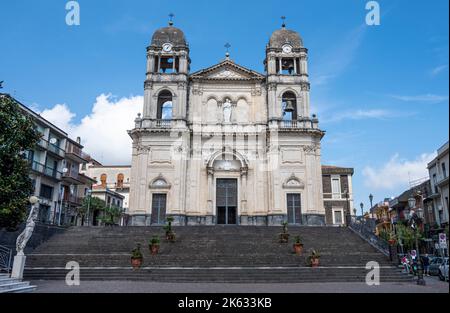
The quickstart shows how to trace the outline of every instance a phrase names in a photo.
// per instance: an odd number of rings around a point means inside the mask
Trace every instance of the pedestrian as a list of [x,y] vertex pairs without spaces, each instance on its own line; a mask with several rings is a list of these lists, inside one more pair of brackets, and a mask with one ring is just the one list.
[[422,262],[424,270],[424,275],[429,276],[430,276],[429,272],[430,260],[428,254],[424,254],[426,255],[422,256]]

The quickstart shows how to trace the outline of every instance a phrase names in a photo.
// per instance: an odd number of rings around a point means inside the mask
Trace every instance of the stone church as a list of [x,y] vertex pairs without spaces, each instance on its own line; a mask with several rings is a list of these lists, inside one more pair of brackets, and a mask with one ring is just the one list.
[[135,129],[128,131],[133,141],[129,211],[132,226],[164,224],[167,217],[172,215],[175,225],[279,225],[284,221],[301,225],[323,225],[333,223],[327,221],[324,202],[321,159],[321,140],[325,133],[319,127],[318,119],[310,113],[310,84],[308,76],[308,51],[298,33],[283,26],[272,34],[266,47],[265,70],[263,74],[235,63],[228,54],[219,64],[191,73],[190,49],[183,31],[170,24],[156,31],[147,50],[147,65],[143,115],[139,114],[135,121]]

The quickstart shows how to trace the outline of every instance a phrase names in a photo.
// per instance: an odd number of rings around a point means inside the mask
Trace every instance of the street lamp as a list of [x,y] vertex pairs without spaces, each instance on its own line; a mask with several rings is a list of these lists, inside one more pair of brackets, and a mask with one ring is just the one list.
[[351,225],[350,224],[351,218],[350,206],[349,199],[349,193],[347,189],[345,190],[344,191],[345,196],[347,203],[347,212],[346,216],[347,220],[347,226]]
[[89,213],[90,209],[91,196],[92,190],[90,189],[88,190],[87,191],[88,200],[87,215],[87,226],[91,226],[89,225],[90,221],[90,211]]
[[[373,204],[373,200],[374,196],[371,194],[369,195],[370,205],[370,212],[372,213]],[[371,217],[373,218],[373,214]]]
[[364,203],[362,202],[360,203],[361,213],[361,217],[365,216],[364,215],[363,209],[364,207]]

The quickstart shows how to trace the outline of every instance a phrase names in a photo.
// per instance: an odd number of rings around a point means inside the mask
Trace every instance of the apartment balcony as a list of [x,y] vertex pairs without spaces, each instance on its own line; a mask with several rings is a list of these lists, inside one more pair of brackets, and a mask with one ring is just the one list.
[[32,161],[31,164],[31,169],[35,172],[39,173],[57,180],[61,180],[62,176],[62,173],[53,168],[51,168],[45,165],[35,161]]
[[68,158],[78,163],[88,162],[84,159],[82,152],[82,149],[74,145],[69,144],[66,149],[65,154],[66,158]]
[[78,172],[73,171],[69,171],[67,172],[62,174],[62,179],[67,182],[74,185],[80,185],[84,183],[83,179]]
[[63,202],[68,203],[79,206],[80,205],[82,204],[84,199],[81,197],[80,197],[73,195],[65,194],[63,198]]
[[440,188],[444,187],[444,186],[449,184],[449,177],[447,176],[442,176],[437,182],[437,186]]

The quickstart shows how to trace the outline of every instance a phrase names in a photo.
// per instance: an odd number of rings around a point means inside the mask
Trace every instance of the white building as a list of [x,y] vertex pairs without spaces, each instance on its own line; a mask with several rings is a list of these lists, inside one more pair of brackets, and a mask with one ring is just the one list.
[[448,225],[449,221],[449,151],[449,142],[448,142],[438,149],[437,153],[438,153],[437,157],[428,164],[428,167],[432,192],[431,197],[433,200],[433,205],[435,212],[435,219],[438,224]]
[[121,204],[127,214],[129,205],[130,181],[131,165],[121,165],[117,166],[109,165],[104,165],[89,157],[88,158],[88,162],[81,166],[81,172],[96,181],[93,186],[94,189],[107,189],[120,195],[124,198]]
[[279,225],[283,220],[293,224],[322,225],[326,223],[322,184],[321,153],[321,140],[325,132],[320,130],[316,116],[310,113],[310,86],[308,72],[308,51],[298,33],[283,27],[273,33],[265,50],[265,73],[262,74],[235,63],[227,53],[226,58],[217,64],[190,74],[190,49],[182,31],[171,24],[156,31],[147,50],[147,61],[144,110],[135,120],[135,129],[128,131],[133,141],[129,211],[133,225],[163,224],[167,215],[173,216],[177,225],[239,224],[244,225]]

